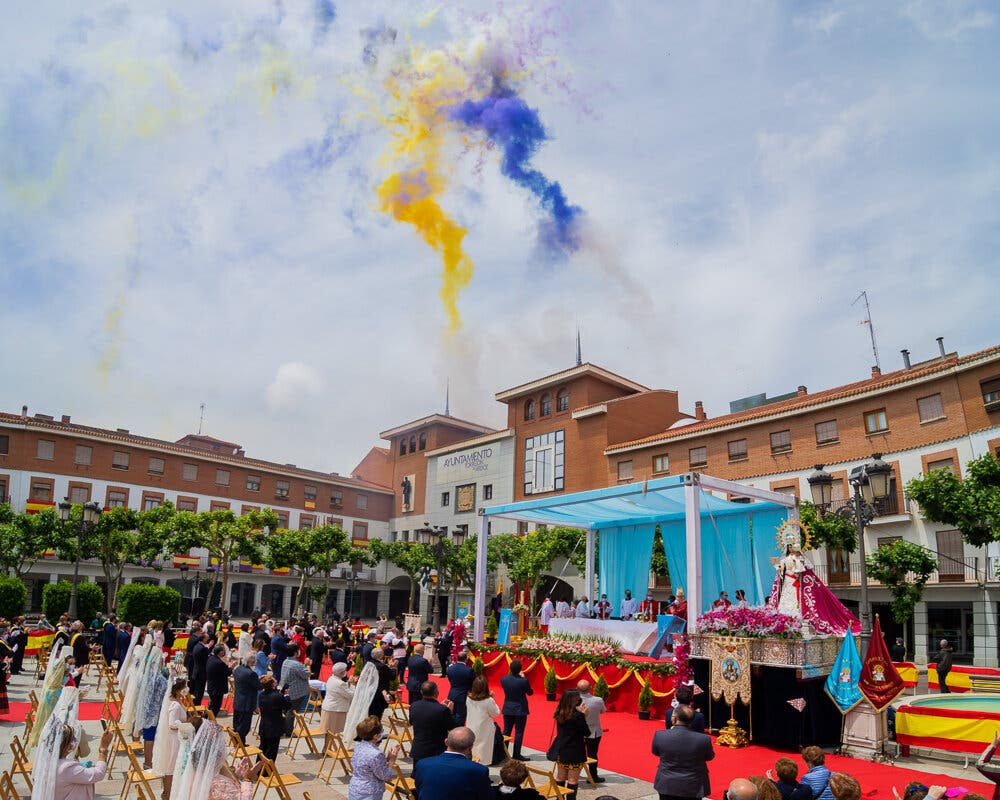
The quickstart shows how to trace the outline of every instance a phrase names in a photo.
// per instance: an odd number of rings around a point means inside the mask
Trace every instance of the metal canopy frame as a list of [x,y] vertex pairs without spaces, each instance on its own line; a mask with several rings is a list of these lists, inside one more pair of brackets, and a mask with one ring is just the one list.
[[[595,574],[594,555],[596,531],[606,528],[686,518],[687,593],[689,608],[701,609],[701,518],[704,492],[720,492],[784,506],[789,509],[789,518],[798,519],[798,498],[794,495],[761,489],[699,473],[684,474],[619,486],[479,509],[475,590],[473,640],[482,641],[485,625],[487,570],[487,542],[490,517],[580,528],[586,531],[586,554],[585,595],[593,596]],[[621,512],[605,509],[588,520],[568,521],[568,514],[557,510],[605,500],[611,501]],[[683,490],[683,504],[676,502],[676,509],[667,509],[660,500],[656,505],[641,505],[651,492],[661,499],[663,490]],[[692,613],[688,623],[688,633],[697,632],[697,613]],[[743,509],[719,509],[711,513],[745,513]]]

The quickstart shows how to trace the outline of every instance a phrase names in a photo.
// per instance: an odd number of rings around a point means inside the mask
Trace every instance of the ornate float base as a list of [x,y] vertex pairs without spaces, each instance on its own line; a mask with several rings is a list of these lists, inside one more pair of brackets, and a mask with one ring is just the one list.
[[739,726],[734,718],[730,718],[725,726],[721,729],[717,738],[717,743],[722,746],[733,748],[746,747],[749,743],[749,739],[746,732]]
[[[755,638],[749,640],[751,664],[755,666],[768,666],[794,668],[798,670],[801,678],[815,678],[828,674],[835,660],[843,637],[824,636],[807,639]],[[691,658],[710,658],[710,642],[718,637],[714,634],[694,634],[689,637],[691,645]]]

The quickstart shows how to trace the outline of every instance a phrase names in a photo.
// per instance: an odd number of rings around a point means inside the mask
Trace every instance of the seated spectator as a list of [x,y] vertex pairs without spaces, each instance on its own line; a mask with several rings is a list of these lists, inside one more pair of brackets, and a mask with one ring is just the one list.
[[519,760],[509,759],[503,763],[499,773],[501,784],[494,787],[494,800],[543,800],[543,796],[535,788],[525,788],[521,786],[528,777],[527,767]]
[[776,781],[769,770],[768,777],[773,780],[782,800],[812,800],[813,794],[809,786],[798,782],[798,765],[791,758],[779,758],[775,763],[774,773],[778,776]]
[[815,800],[834,800],[829,784],[831,772],[825,765],[825,753],[819,746],[807,746],[802,751],[802,757],[808,769],[806,774],[802,776],[801,783],[809,787]]
[[933,800],[939,800],[946,795],[946,787],[937,785],[929,787],[918,781],[913,781],[905,787],[901,798],[899,793],[894,786],[893,791],[894,797],[906,800],[923,800],[929,797]]
[[757,800],[757,788],[755,784],[747,779],[739,778],[732,780],[724,796],[725,800]]
[[756,794],[757,800],[782,800],[781,796],[774,782],[764,776],[758,775],[752,775],[747,778],[756,788]]
[[836,800],[861,800],[862,791],[859,782],[853,777],[843,772],[831,773],[829,782],[831,792]]

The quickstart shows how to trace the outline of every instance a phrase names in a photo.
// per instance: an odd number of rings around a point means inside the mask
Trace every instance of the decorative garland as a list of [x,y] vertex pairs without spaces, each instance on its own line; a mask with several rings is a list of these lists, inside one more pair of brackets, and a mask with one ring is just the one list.
[[[493,645],[482,643],[476,646],[482,653],[497,653],[511,657],[529,658],[531,659],[546,658],[588,666],[615,666],[623,670],[635,671],[640,668],[645,672],[658,676],[674,676],[677,668],[673,662],[650,663],[638,665],[617,655],[597,656],[551,648]],[[537,642],[538,638],[529,641]],[[487,663],[487,667],[492,665]]]

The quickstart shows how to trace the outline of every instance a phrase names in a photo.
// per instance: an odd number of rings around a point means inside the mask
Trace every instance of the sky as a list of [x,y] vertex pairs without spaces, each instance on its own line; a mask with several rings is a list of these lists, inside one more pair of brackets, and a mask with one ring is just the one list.
[[936,336],[962,354],[998,344],[996,259],[1000,249],[1000,9],[992,2],[448,2],[201,0],[142,3],[40,1],[8,8],[0,38],[7,66],[0,77],[0,410],[72,415],[73,421],[172,439],[197,431],[204,402],[203,433],[242,444],[251,456],[346,474],[386,429],[443,409],[447,382],[453,415],[502,428],[507,415],[495,392],[574,365],[577,329],[585,359],[651,387],[676,389],[684,411],[702,399],[709,416],[727,413],[730,399],[829,387],[867,377],[874,361],[860,291],[868,292],[883,371],[899,368],[904,346],[916,362],[937,355]]

